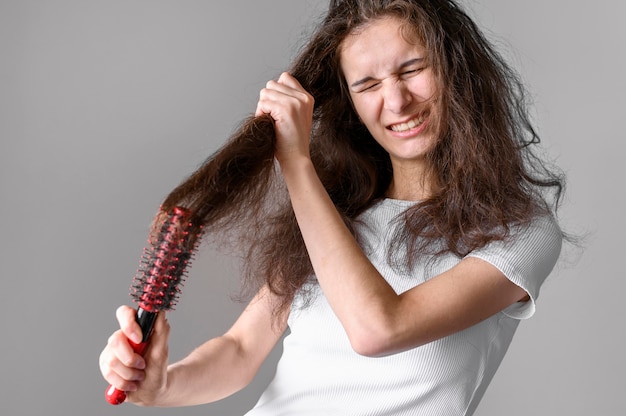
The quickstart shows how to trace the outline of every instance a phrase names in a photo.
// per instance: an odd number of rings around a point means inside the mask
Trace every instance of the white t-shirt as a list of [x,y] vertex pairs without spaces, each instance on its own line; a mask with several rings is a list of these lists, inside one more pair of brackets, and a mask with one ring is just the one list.
[[[322,416],[377,415],[394,416],[417,415],[449,416],[472,415],[509,346],[520,319],[528,318],[533,314],[540,287],[555,265],[561,249],[562,233],[553,218],[538,218],[530,227],[519,231],[511,242],[494,242],[468,255],[492,263],[511,280],[529,293],[531,301],[516,304],[472,327],[422,346],[403,352],[379,358],[366,357],[355,353],[340,322],[332,311],[319,286],[310,284],[315,300],[303,309],[297,296],[288,320],[290,331],[284,340],[283,351],[275,377],[248,416]],[[411,272],[400,273],[387,263],[387,248],[398,223],[393,220],[413,202],[385,199],[363,213],[357,231],[363,241],[363,248],[369,259],[395,290],[401,293],[451,268],[462,259],[452,255],[443,256],[436,263],[418,264]]]

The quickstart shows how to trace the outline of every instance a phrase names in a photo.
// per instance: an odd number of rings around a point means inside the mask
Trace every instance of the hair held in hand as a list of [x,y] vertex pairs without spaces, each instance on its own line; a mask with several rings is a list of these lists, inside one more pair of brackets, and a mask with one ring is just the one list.
[[[330,11],[294,62],[289,71],[315,99],[310,148],[312,161],[323,184],[350,229],[362,211],[384,196],[392,177],[390,159],[361,123],[352,106],[339,64],[341,45],[344,39],[371,19],[389,15],[403,20],[406,35],[422,43],[429,54],[426,59],[437,79],[437,101],[441,115],[437,121],[437,144],[429,156],[430,176],[436,186],[428,199],[419,202],[405,213],[406,226],[396,240],[409,251],[409,258],[449,252],[462,256],[494,240],[507,238],[511,225],[527,224],[536,214],[557,207],[564,184],[559,173],[548,168],[532,151],[532,145],[539,141],[526,110],[525,94],[519,79],[478,30],[470,18],[451,1],[443,0],[425,2],[361,1],[331,1]],[[270,116],[247,118],[218,151],[167,196],[162,205],[164,212],[181,205],[192,212],[192,221],[214,238],[234,234],[244,253],[244,277],[251,292],[265,283],[283,300],[276,310],[287,308],[295,294],[312,275],[312,267],[284,186],[274,162],[274,124]]]

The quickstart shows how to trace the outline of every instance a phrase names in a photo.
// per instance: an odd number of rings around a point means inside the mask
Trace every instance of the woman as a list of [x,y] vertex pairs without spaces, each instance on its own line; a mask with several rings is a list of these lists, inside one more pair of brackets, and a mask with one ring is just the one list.
[[[286,203],[268,208],[267,199],[228,202],[253,215],[236,219],[254,221],[257,231],[248,242],[248,276],[260,276],[259,291],[228,333],[205,343],[181,361],[168,366],[167,343],[169,328],[163,315],[159,317],[145,358],[133,353],[126,339],[141,338],[132,308],[122,307],[116,312],[121,328],[112,335],[100,358],[101,371],[107,381],[128,393],[129,402],[152,406],[183,406],[217,401],[246,386],[285,331],[289,328],[275,378],[248,416],[285,414],[346,415],[472,415],[504,355],[520,320],[532,316],[540,287],[558,259],[563,236],[553,216],[560,197],[563,181],[532,154],[530,145],[538,141],[525,111],[522,89],[514,74],[488,44],[473,22],[453,1],[440,0],[332,1],[327,15],[291,70],[262,89],[255,114],[257,121],[271,117],[276,141],[270,149],[280,169],[279,181],[259,180],[273,195],[288,192]],[[166,205],[188,191],[185,187],[166,200]]]

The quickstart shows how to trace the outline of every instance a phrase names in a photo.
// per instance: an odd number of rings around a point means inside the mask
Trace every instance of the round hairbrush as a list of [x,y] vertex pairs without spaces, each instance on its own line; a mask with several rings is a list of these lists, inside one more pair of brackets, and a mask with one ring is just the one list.
[[[191,220],[191,212],[184,208],[176,207],[168,212],[160,211],[156,216],[151,228],[148,244],[144,249],[139,268],[132,281],[130,292],[130,296],[138,305],[136,312],[136,320],[141,327],[143,338],[139,344],[129,341],[135,352],[142,355],[147,347],[158,312],[172,310],[176,303],[181,292],[180,287],[184,280],[186,269],[190,262],[200,233],[199,227],[195,226]],[[123,403],[126,398],[126,393],[110,385],[106,390],[105,397],[108,402],[115,405]]]

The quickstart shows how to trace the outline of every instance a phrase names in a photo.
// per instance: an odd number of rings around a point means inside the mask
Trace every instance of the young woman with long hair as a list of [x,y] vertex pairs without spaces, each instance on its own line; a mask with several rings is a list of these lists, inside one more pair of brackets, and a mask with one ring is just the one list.
[[276,375],[249,416],[285,414],[346,415],[471,415],[504,356],[520,320],[532,316],[540,287],[558,260],[563,237],[555,216],[565,183],[559,172],[549,167],[533,150],[539,139],[529,119],[522,83],[464,11],[452,0],[332,0],[327,14],[290,68],[261,91],[255,115],[246,121],[227,143],[166,198],[162,207],[187,206],[210,235],[226,237],[244,251],[245,289],[257,293],[237,321],[223,336],[209,340],[179,362],[168,364],[167,347],[169,327],[163,315],[158,318],[149,349],[143,358],[133,352],[127,340],[141,337],[131,307],[118,308],[119,326],[100,356],[100,368],[107,381],[128,393],[129,402],[152,406],[182,406],[216,401],[245,387],[289,327]]

